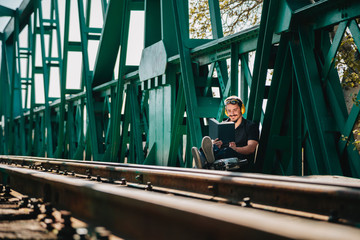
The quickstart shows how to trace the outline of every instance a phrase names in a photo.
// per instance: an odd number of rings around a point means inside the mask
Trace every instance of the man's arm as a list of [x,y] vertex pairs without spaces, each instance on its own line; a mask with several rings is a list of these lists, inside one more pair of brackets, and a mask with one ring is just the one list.
[[258,144],[258,142],[254,140],[248,140],[248,145],[241,147],[236,147],[236,146],[235,142],[233,142],[229,143],[229,147],[233,149],[235,151],[239,153],[244,155],[248,155],[254,153]]

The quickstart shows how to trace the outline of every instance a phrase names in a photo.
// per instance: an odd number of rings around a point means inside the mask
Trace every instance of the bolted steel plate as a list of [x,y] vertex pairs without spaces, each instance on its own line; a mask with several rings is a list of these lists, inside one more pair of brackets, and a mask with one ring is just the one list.
[[167,62],[167,56],[165,46],[162,40],[148,47],[143,49],[139,68],[139,76],[141,81],[147,80],[161,75],[165,73]]

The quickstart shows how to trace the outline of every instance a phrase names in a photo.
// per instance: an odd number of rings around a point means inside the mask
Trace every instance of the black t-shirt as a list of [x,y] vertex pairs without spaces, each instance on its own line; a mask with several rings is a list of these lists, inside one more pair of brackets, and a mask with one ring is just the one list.
[[[237,147],[242,147],[247,145],[248,140],[254,140],[258,142],[259,142],[259,129],[258,124],[244,118],[243,118],[241,123],[235,130],[235,142]],[[239,154],[238,158],[243,159],[249,159],[249,160],[253,158],[254,154],[249,155],[245,155]],[[230,119],[225,120],[230,122]]]

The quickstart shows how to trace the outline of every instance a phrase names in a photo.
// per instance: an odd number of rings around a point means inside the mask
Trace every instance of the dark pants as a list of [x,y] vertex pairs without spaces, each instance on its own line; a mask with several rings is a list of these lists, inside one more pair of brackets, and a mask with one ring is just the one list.
[[219,149],[216,145],[213,145],[213,149],[215,158],[217,160],[219,159],[232,158],[234,157],[239,158],[239,154],[231,148],[229,147],[224,147]]
[[[217,160],[231,158],[245,159],[242,155],[238,153],[231,148],[227,147],[220,148],[220,149],[215,145],[213,145],[213,148],[215,160]],[[248,161],[246,163],[241,165],[241,167],[235,170],[230,170],[232,171],[247,172],[251,169],[250,168]],[[207,162],[203,162],[203,164],[204,168],[209,169],[214,169],[212,164],[210,164]],[[203,149],[200,149],[200,154],[202,155],[202,159],[206,159],[204,154]]]
[[[213,148],[213,149],[215,160],[223,159],[228,158],[235,158],[233,157],[239,158],[239,154],[231,148],[228,147],[218,148],[214,143]],[[205,153],[204,155],[203,150],[204,149],[200,148],[200,153],[205,159]]]

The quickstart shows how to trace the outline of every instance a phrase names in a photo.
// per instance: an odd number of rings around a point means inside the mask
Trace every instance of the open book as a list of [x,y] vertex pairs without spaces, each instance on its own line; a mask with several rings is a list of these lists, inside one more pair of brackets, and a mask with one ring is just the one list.
[[216,119],[212,118],[210,118],[209,121],[209,136],[212,140],[213,139],[219,138],[223,143],[223,144],[227,144],[230,142],[234,142],[235,140],[235,123],[233,122],[223,122],[219,123]]

